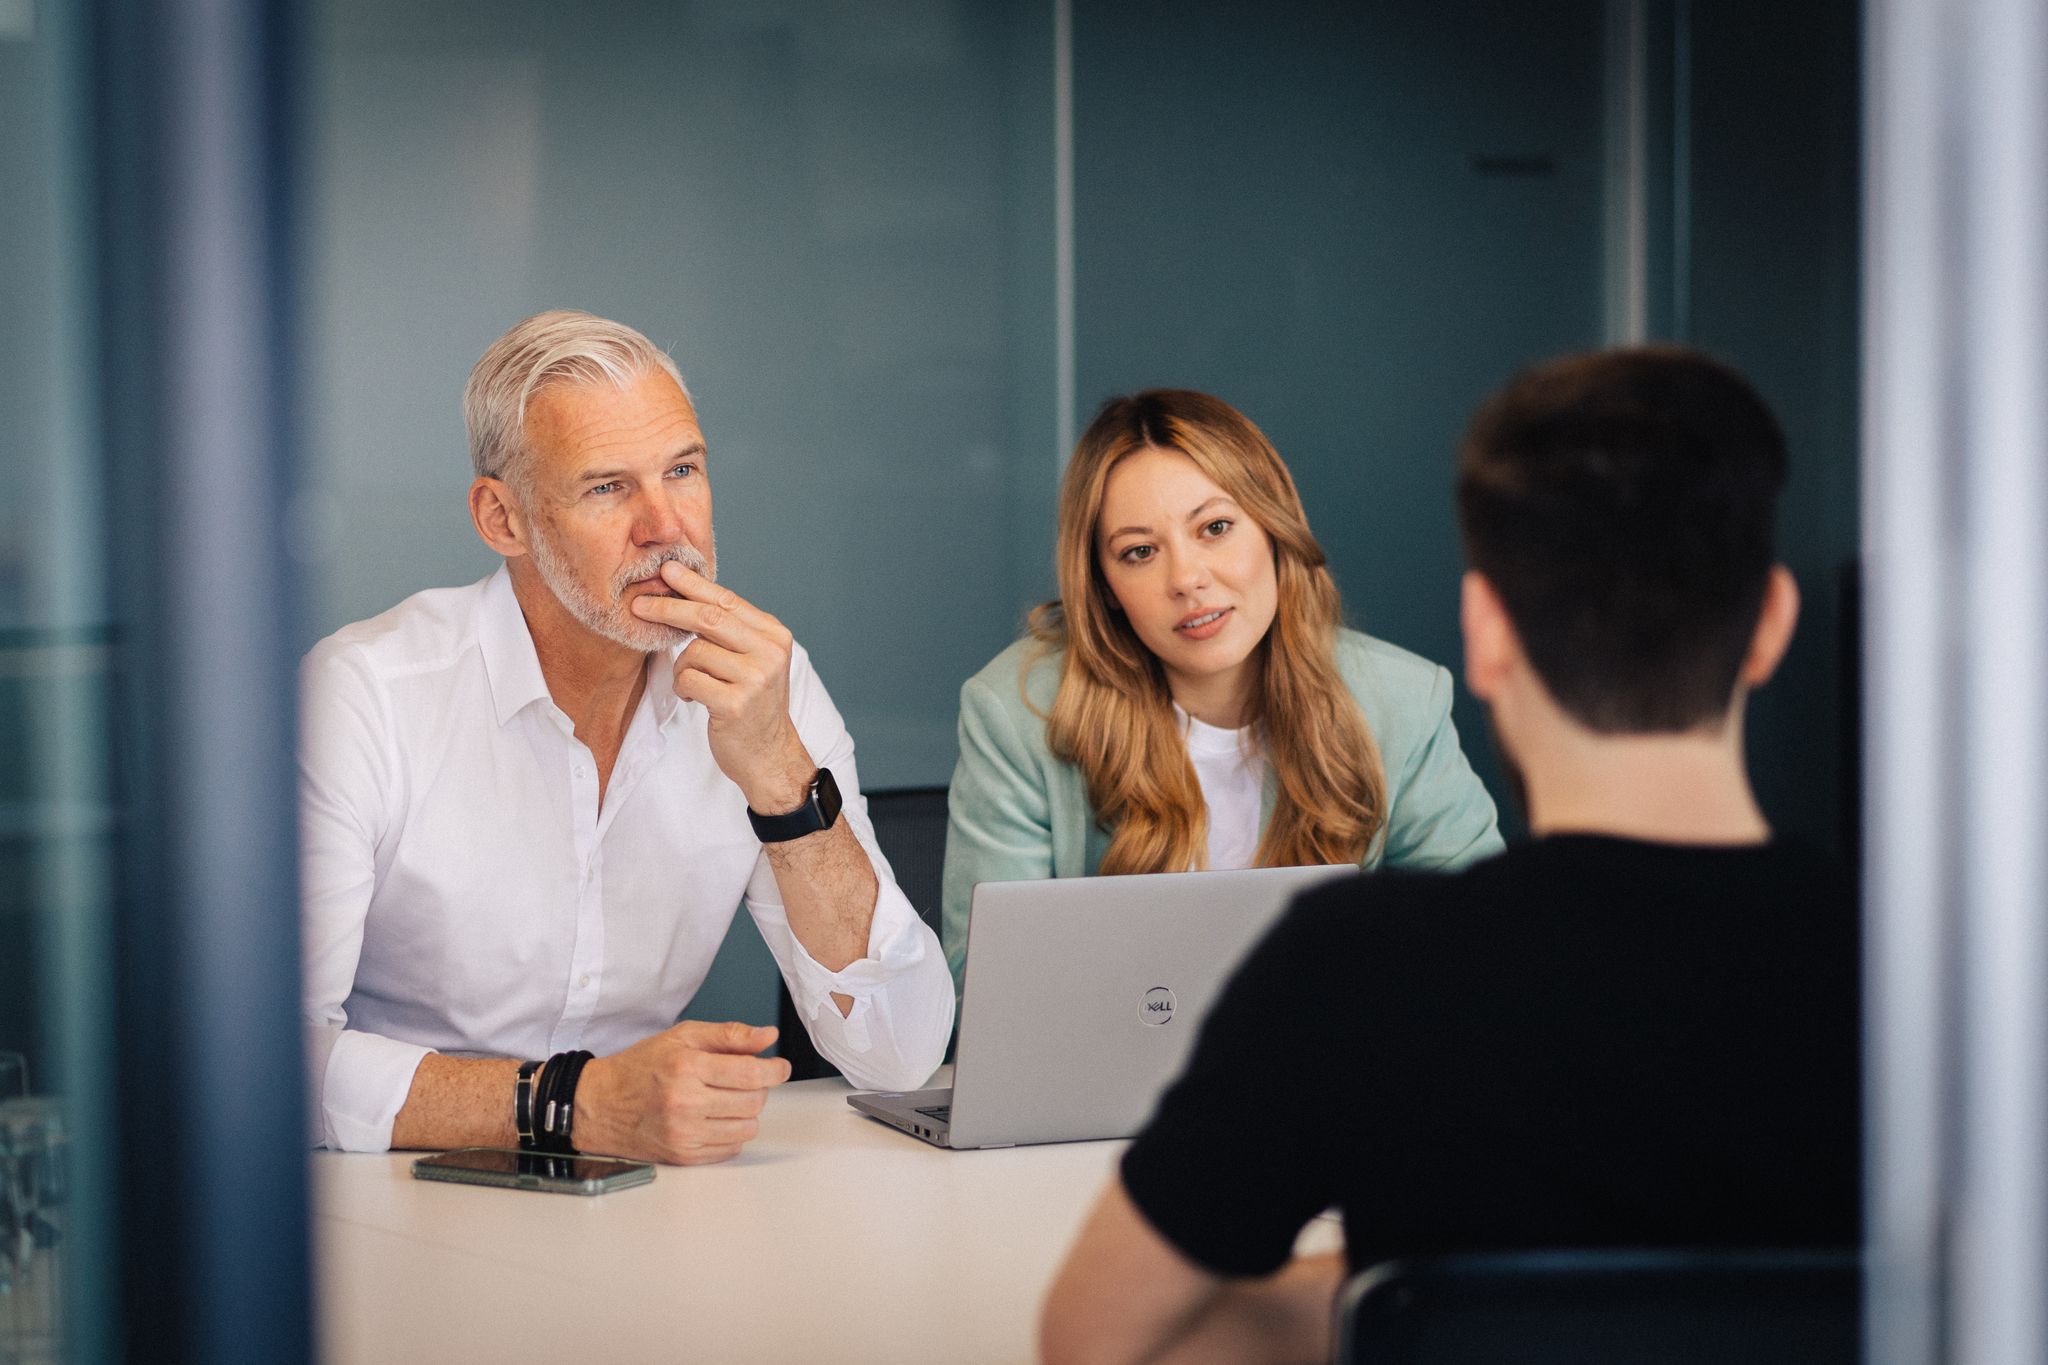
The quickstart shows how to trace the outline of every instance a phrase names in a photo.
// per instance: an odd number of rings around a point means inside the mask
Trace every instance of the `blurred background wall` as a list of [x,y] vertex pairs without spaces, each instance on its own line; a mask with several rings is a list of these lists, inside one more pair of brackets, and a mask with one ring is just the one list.
[[[1051,510],[1065,445],[1105,396],[1152,384],[1209,388],[1264,425],[1296,473],[1354,623],[1455,668],[1458,555],[1449,497],[1453,446],[1473,403],[1525,361],[1628,335],[1616,312],[1618,235],[1637,237],[1640,333],[1697,342],[1753,374],[1784,420],[1796,455],[1783,535],[1809,614],[1790,661],[1755,710],[1752,747],[1765,808],[1785,831],[1842,849],[1847,774],[1838,585],[1855,546],[1856,8],[1845,0],[1797,5],[1389,0],[1374,4],[1001,0],[698,0],[694,3],[313,3],[305,348],[310,420],[294,533],[310,587],[304,643],[428,587],[475,580],[495,562],[467,526],[460,388],[474,357],[510,321],[547,306],[616,315],[672,349],[697,397],[712,450],[723,578],[793,626],[848,717],[866,786],[943,784],[951,772],[956,691],[1050,591]],[[773,968],[743,916],[692,1014],[770,1018]],[[1507,805],[1479,709],[1464,697],[1456,715],[1475,764]]]
[[[289,876],[288,656],[342,623],[492,567],[464,521],[459,385],[480,347],[521,314],[571,303],[631,320],[676,350],[712,435],[728,574],[806,639],[856,731],[869,786],[943,782],[951,764],[953,690],[1047,593],[1052,491],[1072,430],[1106,394],[1144,384],[1202,384],[1247,408],[1291,459],[1358,625],[1456,665],[1449,453],[1472,402],[1528,358],[1638,336],[1697,342],[1750,372],[1780,413],[1795,452],[1781,535],[1808,609],[1784,671],[1751,711],[1750,748],[1763,805],[1782,831],[1854,854],[1859,22],[1856,0],[1145,3],[1141,0],[503,0],[0,0],[0,1046],[69,1107],[73,1185],[65,1214],[72,1357],[232,1360],[307,1356]],[[1904,1360],[1953,1326],[1982,1359],[2038,1334],[2037,1106],[2027,1108],[2039,871],[2029,841],[2033,636],[2008,613],[2026,586],[2036,313],[2038,91],[2038,0],[1869,5],[1871,556],[1879,571],[1876,912],[1877,1343]],[[743,922],[693,1013],[772,1018],[767,959]],[[1475,709],[1459,703],[1467,751],[1505,799]],[[242,419],[200,434],[175,420],[194,401]],[[256,734],[257,762],[203,749]]]
[[[868,788],[944,784],[953,764],[956,690],[1049,594],[1054,490],[1073,433],[1107,395],[1153,384],[1206,387],[1247,410],[1290,460],[1356,625],[1457,668],[1452,453],[1471,406],[1521,364],[1554,352],[1643,337],[1696,342],[1752,374],[1784,420],[1795,456],[1781,539],[1806,594],[1806,619],[1782,673],[1752,709],[1750,747],[1763,806],[1780,829],[1853,857],[1857,360],[1858,8],[1853,0],[1603,0],[1225,4],[1224,0],[509,0],[235,0],[235,22],[206,28],[186,0],[91,6],[0,0],[0,768],[0,1050],[26,1053],[36,1089],[67,1091],[78,1139],[71,1268],[79,1360],[107,1358],[119,1324],[185,1313],[193,1341],[227,1327],[184,1302],[242,1225],[191,1214],[203,1195],[147,1176],[167,1129],[153,1105],[200,1105],[207,1083],[182,1057],[233,1071],[251,1058],[236,1012],[284,1017],[292,990],[287,800],[246,819],[257,767],[286,782],[282,740],[217,785],[190,745],[284,716],[288,684],[219,685],[225,666],[186,647],[209,630],[252,650],[268,615],[292,620],[279,656],[425,588],[474,581],[495,566],[467,524],[460,387],[477,354],[512,321],[545,307],[578,306],[630,321],[676,354],[709,434],[724,578],[797,631],[850,722]],[[226,88],[193,54],[198,33],[236,51],[241,134],[276,146],[227,160],[263,181],[228,209],[186,200],[220,183],[167,154],[219,156],[216,131],[164,117],[192,93]],[[173,391],[243,416],[270,384],[244,350],[225,362],[174,328],[204,312],[278,367],[279,428],[221,454],[170,420]],[[773,1021],[774,967],[742,916],[690,1014]],[[241,263],[275,315],[191,290],[228,241],[281,246],[289,281]],[[289,1170],[252,1184],[185,1109],[167,1130],[193,1144],[219,1197],[295,1208]],[[251,1284],[274,1279],[278,1341],[302,1334],[297,1263],[250,1241]],[[295,562],[215,595],[198,571],[278,533]],[[1458,702],[1465,748],[1517,826],[1478,708]],[[279,1043],[264,1093],[286,1123],[296,1062]],[[239,975],[238,946],[262,940],[267,971]],[[202,841],[224,883],[185,875]]]
[[[1856,6],[1848,0],[1694,6],[1684,0],[1331,4],[1045,0],[600,0],[570,8],[530,0],[308,0],[300,146],[303,446],[287,533],[305,582],[300,647],[423,588],[472,581],[494,565],[467,525],[460,387],[477,353],[511,321],[544,307],[578,306],[626,319],[675,352],[709,432],[726,581],[787,620],[811,652],[851,725],[868,787],[943,784],[952,769],[956,689],[1049,593],[1053,494],[1073,429],[1109,394],[1162,383],[1212,389],[1261,422],[1295,470],[1357,626],[1457,666],[1451,451],[1473,403],[1528,359],[1637,334],[1695,341],[1752,373],[1785,421],[1796,457],[1782,534],[1808,609],[1786,669],[1753,709],[1751,750],[1765,808],[1782,829],[1849,853],[1854,787],[1842,582],[1856,542]],[[65,128],[35,24],[0,28],[0,182],[25,190],[0,194],[0,445],[20,495],[0,509],[0,846],[0,1043],[40,1055],[51,1000],[67,915],[33,916],[37,849],[87,869],[105,834],[104,773],[63,717],[101,714],[107,665],[103,577],[122,568],[88,538],[96,496],[63,369],[63,273],[78,266],[58,211]],[[773,1015],[772,965],[742,918],[693,1013],[765,1020]],[[1456,718],[1475,765],[1507,806],[1479,709],[1461,697]]]

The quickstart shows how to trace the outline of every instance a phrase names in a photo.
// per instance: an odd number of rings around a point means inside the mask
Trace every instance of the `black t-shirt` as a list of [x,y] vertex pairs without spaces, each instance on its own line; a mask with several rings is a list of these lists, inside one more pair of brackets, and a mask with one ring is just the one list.
[[1542,838],[1454,875],[1378,873],[1306,894],[1247,959],[1212,1011],[1188,1066],[1121,1164],[1125,1188],[1151,1225],[1192,1260],[1222,1275],[1264,1275],[1284,1263],[1301,1226],[1323,1208],[1341,1205],[1353,1269],[1396,1256],[1545,1247],[1852,1245],[1859,1239],[1859,977],[1857,909],[1846,877],[1830,863],[1792,846],[1685,847],[1579,835]]

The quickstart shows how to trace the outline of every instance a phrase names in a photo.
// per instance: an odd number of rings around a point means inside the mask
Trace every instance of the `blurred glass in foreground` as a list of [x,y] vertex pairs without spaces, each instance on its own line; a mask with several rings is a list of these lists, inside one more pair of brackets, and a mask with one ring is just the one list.
[[0,1100],[0,1365],[51,1365],[63,1359],[63,1300],[60,1290],[63,1260],[60,1250],[68,1174],[68,1144],[61,1103],[56,1097],[20,1095]]

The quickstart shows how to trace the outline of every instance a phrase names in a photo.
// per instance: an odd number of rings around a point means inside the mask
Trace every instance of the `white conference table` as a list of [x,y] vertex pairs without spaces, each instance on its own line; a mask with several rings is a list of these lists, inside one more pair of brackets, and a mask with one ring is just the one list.
[[1029,1362],[1039,1302],[1071,1239],[1126,1144],[1120,1140],[965,1152],[942,1151],[857,1114],[846,1105],[847,1084],[836,1079],[787,1084],[768,1100],[757,1139],[729,1164],[660,1170],[652,1184],[592,1198],[416,1181],[408,1168],[418,1153],[312,1155],[321,1357],[331,1365],[388,1365],[404,1361],[745,1362]]

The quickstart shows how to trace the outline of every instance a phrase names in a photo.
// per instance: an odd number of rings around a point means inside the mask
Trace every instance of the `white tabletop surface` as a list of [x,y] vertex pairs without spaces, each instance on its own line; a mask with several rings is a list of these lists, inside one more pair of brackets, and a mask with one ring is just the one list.
[[966,1152],[943,1151],[854,1113],[839,1079],[788,1084],[769,1099],[758,1138],[729,1164],[660,1170],[653,1184],[592,1198],[416,1181],[409,1172],[415,1154],[313,1154],[321,1352],[329,1365],[387,1365],[402,1361],[701,1362],[1025,1362],[1032,1358],[1037,1307],[1052,1274],[1126,1144],[1099,1142]]

